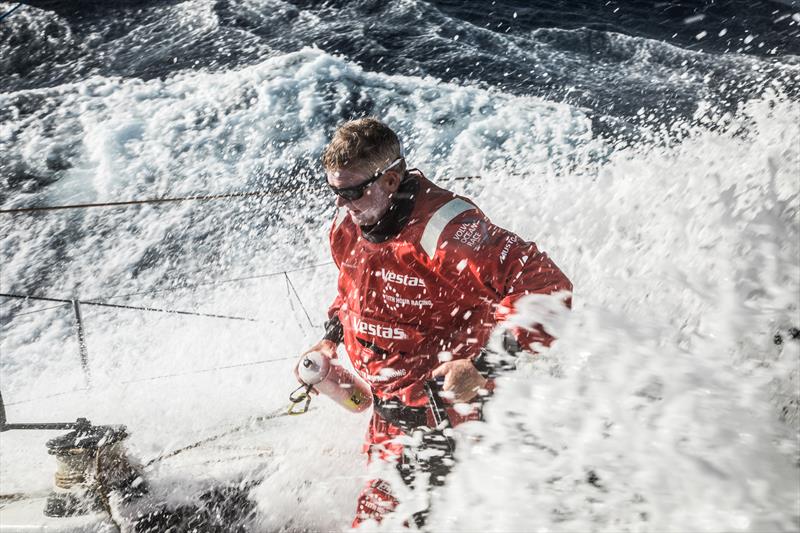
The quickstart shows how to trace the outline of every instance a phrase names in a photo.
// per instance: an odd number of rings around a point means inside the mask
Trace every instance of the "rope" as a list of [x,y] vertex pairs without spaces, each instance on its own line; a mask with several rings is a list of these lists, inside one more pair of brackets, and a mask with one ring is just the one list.
[[124,531],[122,527],[116,519],[112,510],[109,496],[111,491],[106,484],[106,480],[101,469],[101,453],[102,447],[98,446],[95,455],[95,482],[94,484],[95,492],[98,496],[104,511],[106,512],[110,521],[115,527],[117,532],[121,533]]
[[142,378],[119,382],[123,384],[129,384],[149,381],[153,381],[166,378],[177,377],[206,373],[234,368],[262,365],[297,358],[292,356],[293,357],[286,357],[243,363],[214,367],[212,368],[190,371]]
[[18,4],[5,13],[1,15],[0,16],[0,21],[1,21],[9,16],[20,7],[23,5],[23,2],[19,2]]
[[225,315],[192,312],[188,311],[172,310],[156,308],[132,306],[91,301],[73,300],[62,299],[46,297],[0,293],[0,297],[19,299],[27,299],[41,301],[59,302],[63,304],[68,303],[76,302],[82,305],[113,308],[136,310],[155,312],[214,318],[220,318],[232,320],[238,320],[256,322],[254,318]]
[[193,201],[201,201],[232,198],[258,197],[277,194],[273,191],[255,191],[251,192],[209,195],[199,195],[183,197],[136,200],[112,202],[76,204],[56,206],[50,206],[4,209],[0,209],[0,214],[12,214],[63,210],[74,209],[83,209],[99,207],[112,207],[176,202]]
[[[30,497],[36,496],[31,494],[25,493],[6,493],[4,494],[0,494],[0,503],[6,504],[21,500]],[[50,492],[46,492],[41,494],[41,496],[45,496]]]
[[160,455],[152,459],[145,464],[143,468],[148,468],[157,463],[208,443],[239,432],[256,424],[284,416],[289,416],[285,408],[279,408],[266,415],[261,416],[249,419],[245,423],[220,433],[211,436],[186,446],[177,449],[165,454]]

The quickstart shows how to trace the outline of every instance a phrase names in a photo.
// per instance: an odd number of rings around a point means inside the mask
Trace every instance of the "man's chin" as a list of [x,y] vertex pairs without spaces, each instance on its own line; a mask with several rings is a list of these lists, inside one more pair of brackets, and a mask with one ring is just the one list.
[[363,226],[368,226],[373,224],[377,222],[378,218],[364,213],[354,214],[353,212],[349,212],[350,216],[353,221],[356,225]]

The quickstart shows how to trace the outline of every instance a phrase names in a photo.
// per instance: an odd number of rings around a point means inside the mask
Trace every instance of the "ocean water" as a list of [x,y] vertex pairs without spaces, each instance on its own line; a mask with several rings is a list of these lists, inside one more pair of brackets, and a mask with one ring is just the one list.
[[[129,426],[131,450],[145,461],[284,406],[294,384],[291,359],[318,339],[337,276],[325,242],[333,208],[320,174],[319,157],[337,123],[370,113],[381,117],[402,134],[409,162],[446,187],[470,195],[492,219],[545,249],[576,285],[571,319],[552,323],[533,306],[522,314],[543,320],[561,339],[548,351],[501,381],[484,423],[459,428],[458,466],[436,500],[430,523],[433,531],[796,531],[800,526],[800,345],[787,331],[800,326],[800,8],[791,1],[679,3],[669,2],[315,2],[190,0],[162,2],[30,2],[0,23],[0,204],[2,209],[258,191],[261,197],[0,215],[0,292],[251,318],[247,321],[91,306],[82,307],[92,387],[82,373],[71,306],[6,298],[0,300],[0,384],[10,422],[89,419]],[[351,415],[321,398],[309,414],[251,426],[242,437],[147,471],[156,491],[169,501],[182,502],[210,483],[261,480],[250,496],[259,510],[252,530],[339,531],[348,529],[359,490],[369,474],[360,451],[367,415]],[[53,464],[44,451],[46,432],[5,432],[0,440],[0,493],[39,494],[51,485]],[[402,509],[379,529],[396,531],[422,495],[404,492]]]

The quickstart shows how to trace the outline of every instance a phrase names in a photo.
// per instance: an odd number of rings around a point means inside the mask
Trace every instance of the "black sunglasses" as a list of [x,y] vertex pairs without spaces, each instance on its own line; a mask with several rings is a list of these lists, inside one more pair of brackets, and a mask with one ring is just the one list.
[[354,201],[362,198],[367,188],[373,183],[379,179],[388,171],[399,164],[402,160],[402,158],[398,158],[389,165],[372,176],[365,181],[357,185],[339,188],[327,183],[332,192],[337,195],[348,201]]

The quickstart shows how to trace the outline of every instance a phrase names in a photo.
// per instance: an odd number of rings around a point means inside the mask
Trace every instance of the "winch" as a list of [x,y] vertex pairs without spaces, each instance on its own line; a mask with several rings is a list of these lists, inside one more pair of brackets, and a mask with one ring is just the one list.
[[48,453],[56,457],[57,465],[54,488],[49,497],[44,511],[47,516],[59,517],[79,515],[107,509],[109,493],[116,491],[123,501],[142,496],[148,490],[139,465],[132,463],[125,451],[124,442],[128,435],[125,425],[94,426],[86,418],[80,418],[76,421],[74,430],[64,435],[51,439],[47,443]]
[[48,440],[46,444],[48,453],[56,458],[56,472],[54,478],[54,486],[47,499],[43,514],[49,517],[72,517],[105,511],[111,514],[109,498],[113,492],[122,504],[147,493],[147,484],[144,479],[141,465],[131,460],[125,450],[124,442],[128,435],[125,425],[93,425],[85,418],[78,418],[75,422],[57,423],[8,423],[2,398],[0,393],[0,432],[15,430],[71,430],[65,434]]

